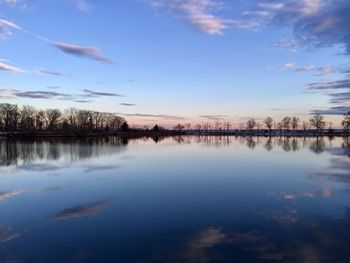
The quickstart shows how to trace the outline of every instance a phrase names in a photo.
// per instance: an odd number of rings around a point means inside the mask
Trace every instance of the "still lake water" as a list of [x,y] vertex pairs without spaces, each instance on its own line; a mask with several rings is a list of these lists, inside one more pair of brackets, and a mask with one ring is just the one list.
[[161,140],[143,139],[126,141],[115,138],[82,140],[0,141],[0,262],[10,263],[19,262],[216,262],[350,262],[350,140],[339,138],[291,138],[175,137]]

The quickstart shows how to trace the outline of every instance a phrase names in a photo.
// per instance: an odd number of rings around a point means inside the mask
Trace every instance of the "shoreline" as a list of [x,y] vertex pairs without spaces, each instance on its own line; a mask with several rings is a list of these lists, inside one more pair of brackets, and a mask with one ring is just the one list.
[[64,132],[60,131],[26,132],[0,132],[0,138],[5,139],[14,139],[57,138],[82,138],[105,137],[116,137],[133,139],[131,138],[151,138],[160,137],[183,136],[226,136],[249,137],[326,137],[349,137],[350,133],[342,130],[324,131],[322,132],[314,130],[304,131],[299,130],[295,131],[281,131],[273,130],[269,132],[265,130],[255,131],[236,130],[228,131],[202,131],[192,130],[180,131],[166,130],[162,131],[142,130],[128,130],[130,131],[108,132],[78,132],[74,131]]

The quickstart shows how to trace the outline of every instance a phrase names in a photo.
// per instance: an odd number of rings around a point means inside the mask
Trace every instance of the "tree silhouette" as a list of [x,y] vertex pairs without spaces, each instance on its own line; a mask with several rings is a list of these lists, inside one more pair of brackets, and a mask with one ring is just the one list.
[[348,113],[344,114],[344,119],[341,124],[342,124],[343,127],[346,132],[349,132],[350,128],[350,112],[346,112]]
[[252,131],[256,125],[256,123],[255,119],[251,119],[247,121],[246,126],[246,127],[248,131]]
[[273,119],[271,117],[267,117],[267,118],[263,120],[263,122],[268,129],[270,133],[271,132],[273,125]]
[[317,131],[317,132],[321,132],[324,128],[326,126],[326,122],[324,120],[324,116],[320,114],[317,114],[313,116],[310,120],[310,122],[311,126],[315,127]]
[[299,127],[300,119],[298,117],[292,117],[291,121],[291,125],[294,131],[297,131],[295,130]]
[[114,131],[121,130],[123,123],[123,127],[125,130],[127,123],[125,119],[112,113],[103,113],[84,110],[80,110],[73,108],[68,109],[63,112],[57,109],[38,110],[31,106],[24,105],[20,110],[17,105],[5,104],[0,104],[0,131],[13,132],[18,131],[29,132],[50,130],[49,131],[59,130],[62,131]]

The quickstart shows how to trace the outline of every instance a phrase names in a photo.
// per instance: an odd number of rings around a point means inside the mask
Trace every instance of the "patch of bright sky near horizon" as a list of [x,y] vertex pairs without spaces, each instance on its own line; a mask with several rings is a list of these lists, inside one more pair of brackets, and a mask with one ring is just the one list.
[[347,34],[350,3],[344,0],[312,0],[252,1],[186,0],[134,0],[110,1],[76,0],[0,0],[0,103],[28,104],[40,108],[62,108],[73,107],[120,113],[133,123],[150,123],[172,124],[177,122],[204,121],[220,118],[238,123],[248,117],[260,118],[269,115],[275,118],[280,118],[285,115],[297,115],[306,119],[309,113],[319,112],[331,114],[327,117],[337,123],[342,113],[350,108],[348,101],[350,91],[348,62],[350,50],[350,40]]

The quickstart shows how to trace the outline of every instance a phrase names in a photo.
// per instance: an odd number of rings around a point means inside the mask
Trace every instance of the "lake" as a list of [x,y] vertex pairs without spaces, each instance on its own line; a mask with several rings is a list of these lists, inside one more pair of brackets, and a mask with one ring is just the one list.
[[350,242],[350,138],[285,138],[199,137],[194,136],[130,140],[115,138],[68,140],[57,139],[30,141],[0,141],[0,262],[10,263],[25,262],[250,262],[350,262],[350,252],[347,247]]

